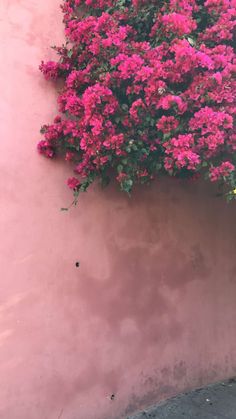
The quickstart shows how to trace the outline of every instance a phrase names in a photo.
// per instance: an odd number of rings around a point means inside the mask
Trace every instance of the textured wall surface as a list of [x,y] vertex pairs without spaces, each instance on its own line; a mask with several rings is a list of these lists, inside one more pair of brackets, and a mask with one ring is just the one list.
[[[121,418],[141,407],[184,390],[234,375],[236,371],[236,262],[235,258],[236,238],[235,205],[228,205],[214,196],[213,189],[201,184],[189,185],[167,180],[155,183],[147,190],[137,190],[131,200],[112,187],[102,191],[97,187],[81,197],[79,207],[67,213],[60,212],[60,207],[70,203],[71,195],[64,183],[71,168],[39,157],[35,150],[40,125],[50,120],[55,113],[56,97],[53,86],[44,81],[37,69],[41,59],[53,57],[49,45],[59,43],[63,35],[58,0],[0,0],[0,12],[1,58],[0,63],[0,171],[0,419],[110,419]],[[75,267],[76,261],[80,261],[80,268]]]

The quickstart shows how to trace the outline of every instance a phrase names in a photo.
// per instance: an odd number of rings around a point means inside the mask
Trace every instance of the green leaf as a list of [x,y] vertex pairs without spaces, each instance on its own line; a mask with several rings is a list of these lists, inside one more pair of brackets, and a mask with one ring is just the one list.
[[150,120],[150,124],[152,127],[155,126],[155,121],[156,120],[152,119]]
[[133,180],[131,179],[127,179],[123,181],[121,185],[123,190],[127,192],[128,194],[131,190],[133,185]]
[[191,46],[195,46],[196,44],[196,40],[192,39],[194,38],[188,37],[187,38],[187,39],[189,43]]
[[119,164],[117,167],[118,174],[119,173],[123,171],[123,165]]
[[165,133],[163,136],[164,141],[165,140],[169,140],[167,139],[171,138],[171,134],[169,133]]

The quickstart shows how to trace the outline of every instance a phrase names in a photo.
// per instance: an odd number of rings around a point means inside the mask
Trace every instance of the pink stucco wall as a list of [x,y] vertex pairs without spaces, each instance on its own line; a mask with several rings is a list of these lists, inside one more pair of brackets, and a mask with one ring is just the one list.
[[[55,93],[53,87],[44,81],[37,69],[40,59],[51,57],[52,53],[48,46],[60,41],[62,28],[58,0],[0,0],[0,29],[1,49],[0,72],[0,169],[0,238],[0,419],[112,419],[126,417],[127,413],[178,392],[234,375],[236,371],[236,265],[235,254],[236,238],[235,205],[228,205],[214,195],[210,187],[198,184],[193,185],[167,181],[158,182],[146,191],[139,189],[131,200],[112,187],[102,192],[98,186],[81,197],[79,207],[67,213],[60,212],[60,207],[69,204],[71,196],[64,183],[70,169],[56,162],[50,162],[38,156],[35,150],[40,125],[50,120],[55,110]],[[75,261],[80,261],[80,268],[75,267]]]

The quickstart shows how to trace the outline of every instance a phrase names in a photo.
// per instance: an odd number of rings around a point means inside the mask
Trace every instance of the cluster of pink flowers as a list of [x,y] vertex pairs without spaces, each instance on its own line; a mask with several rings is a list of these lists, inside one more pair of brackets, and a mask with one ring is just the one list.
[[147,182],[165,173],[181,178],[193,178],[204,176],[213,181],[221,181],[227,186],[229,198],[236,195],[236,131],[235,127],[236,111],[236,55],[235,50],[236,0],[169,0],[163,3],[158,0],[128,0],[124,1],[104,0],[65,0],[61,7],[64,17],[66,44],[55,49],[59,57],[58,61],[41,62],[40,68],[47,80],[63,79],[63,87],[58,97],[59,114],[52,124],[44,125],[40,131],[45,138],[38,143],[38,151],[50,159],[58,154],[74,164],[75,175],[66,182],[77,198],[80,191],[85,191],[97,177],[106,185],[114,176],[123,190],[130,192],[135,184]]
[[177,170],[185,167],[189,170],[193,170],[194,171],[200,162],[200,156],[195,152],[194,143],[194,136],[191,134],[180,135],[176,138],[171,138],[171,140],[162,144],[165,149],[165,153],[167,156],[164,161],[164,166],[167,171],[173,170],[176,165]]
[[235,172],[235,167],[231,162],[227,161],[226,161],[222,163],[217,167],[211,167],[210,170],[210,177],[212,181],[216,181],[222,178],[230,176],[230,175],[234,170]]

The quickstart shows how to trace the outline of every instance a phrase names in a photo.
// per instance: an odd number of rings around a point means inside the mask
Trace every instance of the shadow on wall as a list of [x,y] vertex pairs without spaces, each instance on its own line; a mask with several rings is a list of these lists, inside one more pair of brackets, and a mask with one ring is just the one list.
[[[229,205],[220,198],[215,198],[213,185],[181,183],[170,180],[165,180],[146,188],[140,188],[131,199],[117,192],[114,185],[103,191],[96,191],[100,196],[95,219],[94,212],[87,207],[86,222],[100,227],[90,227],[84,239],[89,249],[93,240],[93,248],[97,249],[94,254],[88,254],[81,262],[79,278],[70,289],[68,297],[73,300],[79,299],[83,301],[87,311],[99,324],[103,324],[106,340],[115,342],[125,353],[121,366],[116,359],[116,354],[106,353],[113,361],[113,368],[105,373],[103,368],[96,357],[96,339],[94,335],[94,345],[93,356],[83,375],[79,379],[75,387],[88,388],[102,383],[108,392],[115,391],[120,387],[125,371],[140,366],[151,355],[151,351],[156,348],[160,362],[160,370],[153,372],[153,377],[143,376],[140,369],[140,382],[148,389],[142,400],[134,394],[127,412],[133,410],[141,404],[151,403],[155,397],[163,397],[175,393],[180,383],[188,379],[187,367],[182,359],[167,367],[162,359],[162,354],[168,346],[180,342],[186,327],[188,328],[188,313],[184,313],[186,325],[178,314],[190,284],[197,281],[202,284],[206,282],[215,287],[218,281],[227,280],[229,273],[224,269],[232,263],[236,241],[236,231],[231,229],[234,215],[234,205]],[[102,273],[101,265],[105,259],[100,260],[100,249],[101,245],[106,247],[109,268]],[[76,320],[72,314],[72,328],[77,328]],[[100,273],[96,274],[96,263]],[[88,200],[93,199],[93,191]],[[73,213],[75,218],[80,215]]]
[[[168,298],[168,289],[179,294],[183,293],[185,285],[192,281],[203,280],[210,276],[215,267],[215,250],[218,245],[215,241],[217,233],[223,234],[225,220],[222,213],[222,224],[218,223],[219,207],[231,212],[231,208],[225,208],[226,204],[219,202],[214,215],[214,209],[209,207],[211,200],[207,198],[205,203],[199,203],[199,196],[194,195],[190,188],[186,190],[181,184],[177,184],[176,191],[171,188],[170,181],[160,185],[152,185],[149,190],[139,191],[130,199],[125,196],[121,198],[114,189],[101,192],[106,201],[110,202],[105,211],[98,210],[96,222],[101,224],[103,237],[109,253],[109,275],[105,278],[99,278],[90,276],[88,268],[82,281],[78,283],[78,294],[84,298],[89,306],[89,310],[102,317],[114,329],[119,330],[120,324],[123,319],[132,318],[135,322],[150,339],[153,334],[153,341],[158,339],[157,329],[153,332],[152,323],[158,320],[167,313],[172,317],[170,324],[173,330],[169,333],[173,336],[179,335],[180,331],[175,321],[176,308]],[[214,231],[215,227],[219,229],[218,233]],[[216,203],[213,199],[212,206]],[[159,192],[154,190],[160,188]]]

